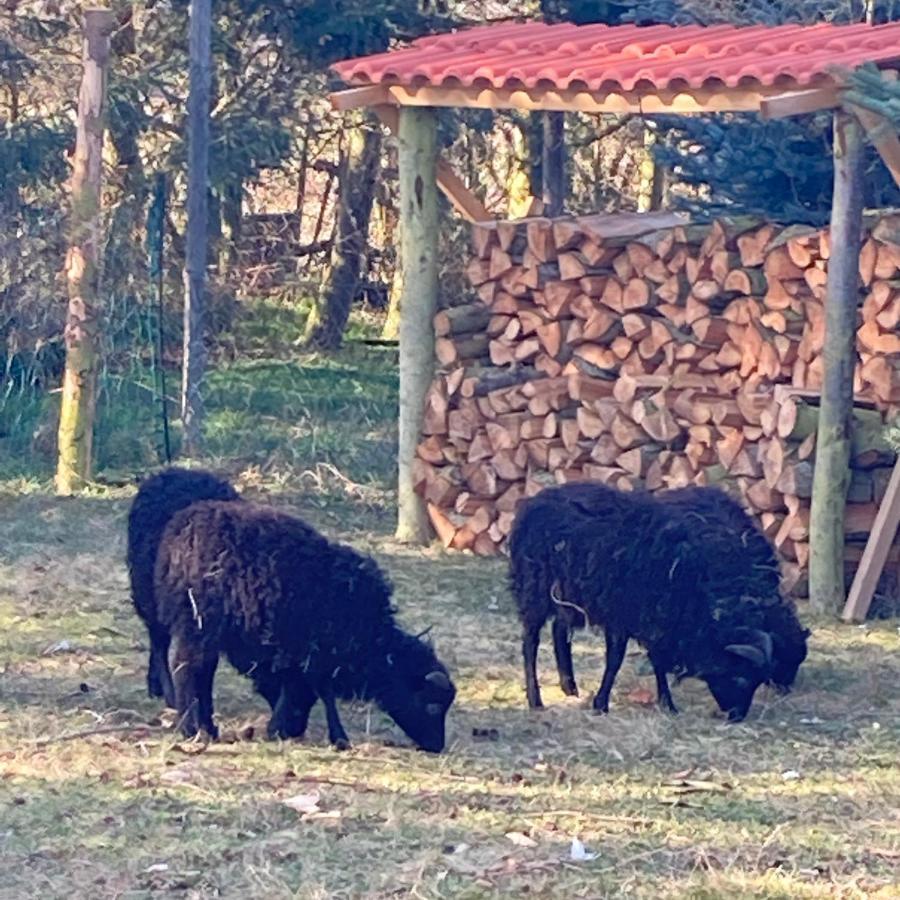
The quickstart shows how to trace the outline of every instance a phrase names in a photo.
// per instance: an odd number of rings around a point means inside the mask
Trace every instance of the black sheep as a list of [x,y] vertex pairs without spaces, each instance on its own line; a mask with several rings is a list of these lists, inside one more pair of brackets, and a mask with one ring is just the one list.
[[775,550],[770,541],[739,503],[723,491],[714,487],[693,486],[659,493],[655,495],[660,501],[680,510],[688,517],[691,531],[721,583],[728,583],[734,603],[743,603],[748,596],[754,601],[744,606],[747,615],[757,617],[753,624],[772,635],[773,642],[773,664],[771,683],[779,692],[788,693],[795,681],[800,666],[807,657],[807,639],[811,633],[800,623],[794,603],[783,595],[781,588],[781,573]]
[[166,528],[157,559],[154,588],[160,620],[175,640],[173,668],[176,702],[185,736],[202,729],[214,737],[212,686],[220,652],[241,672],[249,676],[274,710],[268,733],[285,737],[302,737],[316,698],[325,705],[330,742],[340,748],[350,745],[335,706],[338,698],[372,699],[378,703],[420,748],[439,753],[445,744],[445,718],[456,690],[430,645],[402,631],[395,622],[389,583],[374,561],[346,546],[332,543],[301,520],[276,510],[246,503],[200,502],[176,514]]
[[510,571],[512,588],[523,624],[523,649],[529,705],[541,706],[535,668],[540,626],[554,612],[554,644],[561,661],[560,674],[571,679],[563,688],[574,692],[567,630],[590,623],[605,628],[607,651],[605,673],[593,707],[606,712],[613,681],[624,657],[627,640],[632,636],[646,646],[656,675],[660,702],[675,711],[665,674],[694,675],[706,681],[721,708],[735,721],[745,717],[757,686],[770,676],[772,637],[755,625],[760,619],[719,594],[721,586],[694,540],[687,517],[646,494],[627,494],[599,485],[571,485],[566,489],[550,488],[521,505],[510,538]]
[[[708,566],[708,577],[715,581],[718,603],[731,602],[739,606],[747,625],[768,632],[773,638],[773,664],[770,682],[781,693],[790,691],[800,666],[806,658],[809,632],[799,621],[794,605],[781,593],[778,561],[771,543],[738,503],[718,488],[693,486],[654,494],[654,498],[687,516],[698,553],[704,557]],[[571,630],[585,626],[583,618],[570,609],[558,610],[549,597],[533,600],[536,606],[527,613],[532,635],[538,632],[547,618],[553,617],[553,641],[561,687],[568,695],[577,695],[571,655]],[[548,501],[573,506],[587,515],[602,509],[618,492],[604,485],[591,482],[579,482],[545,490],[540,496]]]
[[150,645],[147,679],[148,694],[152,697],[164,697],[167,704],[174,707],[174,693],[168,665],[169,634],[159,621],[153,591],[153,575],[158,549],[164,528],[175,513],[200,500],[216,500],[231,501],[239,499],[239,495],[228,482],[207,471],[172,467],[150,477],[141,484],[132,504],[128,517],[127,558],[133,605],[148,629]]

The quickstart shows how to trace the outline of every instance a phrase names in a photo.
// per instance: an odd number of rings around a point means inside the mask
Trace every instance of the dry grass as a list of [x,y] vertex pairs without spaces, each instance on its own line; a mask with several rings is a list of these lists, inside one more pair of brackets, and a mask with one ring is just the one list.
[[[412,628],[434,624],[433,635],[461,690],[450,719],[451,747],[440,758],[417,753],[376,709],[347,710],[346,725],[356,748],[344,755],[328,749],[320,709],[304,744],[276,744],[245,738],[205,748],[180,744],[160,727],[108,732],[114,726],[159,726],[160,707],[144,695],[145,636],[128,603],[123,557],[126,497],[68,499],[0,494],[0,898],[44,897],[243,896],[274,898],[543,896],[547,897],[897,897],[900,854],[898,742],[900,735],[900,638],[895,625],[817,628],[796,692],[787,699],[762,691],[747,723],[731,727],[712,715],[713,701],[699,683],[675,688],[684,714],[673,719],[628,699],[634,687],[652,687],[637,653],[630,657],[613,697],[613,714],[599,719],[556,690],[549,651],[541,658],[547,712],[530,715],[524,707],[517,629],[500,563],[402,550],[385,537],[391,515],[376,506],[325,506],[279,496],[322,527],[377,555],[392,574],[403,618]],[[223,666],[216,684],[220,724],[237,735],[266,715],[244,681]],[[584,635],[577,642],[577,670],[585,687],[595,686],[601,662],[597,639]],[[288,797],[318,793],[318,813],[305,816],[281,802]],[[588,862],[569,859],[573,836],[599,855]],[[66,740],[72,733],[91,729],[100,733]]]

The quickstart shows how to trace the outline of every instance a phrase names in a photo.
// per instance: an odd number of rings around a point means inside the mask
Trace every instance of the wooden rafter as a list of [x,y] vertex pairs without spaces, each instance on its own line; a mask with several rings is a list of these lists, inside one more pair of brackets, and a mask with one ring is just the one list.
[[882,573],[900,523],[900,458],[897,459],[887,490],[880,506],[842,614],[844,620],[850,622],[860,622],[866,618],[878,581]]
[[900,186],[900,143],[895,126],[889,119],[863,107],[848,103],[845,106],[855,115],[878,152],[897,185]]
[[[447,161],[439,157],[437,163],[437,182],[439,187],[457,211],[470,222],[490,221],[493,217],[470,189],[464,183]],[[381,121],[393,134],[397,134],[399,119],[399,107],[390,105],[376,105],[373,110]]]

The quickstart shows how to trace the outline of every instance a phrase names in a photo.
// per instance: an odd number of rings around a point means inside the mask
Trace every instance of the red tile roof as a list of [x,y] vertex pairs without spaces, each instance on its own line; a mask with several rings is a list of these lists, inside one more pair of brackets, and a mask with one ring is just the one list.
[[422,38],[401,49],[338,63],[333,68],[350,85],[398,84],[410,87],[462,86],[586,91],[597,93],[714,87],[747,87],[783,85],[788,89],[828,81],[827,69],[834,64],[852,68],[867,62],[883,64],[900,60],[900,23],[881,25],[750,26],[620,26],[529,23],[501,23]]

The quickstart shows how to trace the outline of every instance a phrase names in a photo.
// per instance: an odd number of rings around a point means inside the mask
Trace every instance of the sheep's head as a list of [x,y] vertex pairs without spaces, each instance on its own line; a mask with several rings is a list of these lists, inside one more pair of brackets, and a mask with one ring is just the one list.
[[388,661],[386,689],[379,700],[383,708],[416,744],[420,749],[439,754],[444,748],[446,715],[455,698],[456,690],[445,668],[437,658],[430,643],[403,634],[401,641],[391,651]]
[[756,629],[739,629],[730,636],[729,642],[714,652],[708,664],[702,667],[697,673],[707,684],[721,710],[727,714],[730,721],[741,721],[746,717],[757,688],[771,678],[773,662],[773,640],[770,633]]

